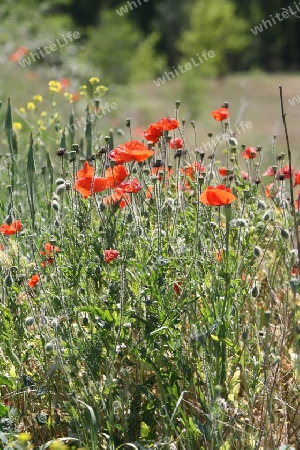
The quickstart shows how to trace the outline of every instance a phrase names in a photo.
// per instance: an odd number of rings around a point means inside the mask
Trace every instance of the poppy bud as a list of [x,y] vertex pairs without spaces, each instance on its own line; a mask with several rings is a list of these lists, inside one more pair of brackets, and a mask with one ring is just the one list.
[[207,136],[211,138],[213,135],[212,131],[211,133],[210,131],[207,135],[209,135]]
[[59,196],[63,195],[63,193],[64,193],[66,189],[66,185],[64,183],[59,185],[58,185],[55,191],[55,193]]
[[58,178],[55,182],[56,186],[61,185],[59,184],[64,184],[64,179],[62,178]]
[[257,286],[255,286],[252,288],[251,295],[254,299],[255,298],[257,297],[259,292]]
[[290,236],[289,231],[285,229],[281,229],[281,237],[285,239],[288,239]]
[[53,343],[51,342],[45,344],[45,349],[46,353],[51,353],[53,351],[54,347]]
[[262,220],[266,222],[267,221],[270,219],[270,214],[271,213],[267,212],[263,215]]
[[195,120],[191,121],[191,125],[194,129],[195,127],[195,121],[193,121]]
[[236,147],[238,144],[237,140],[235,138],[231,137],[230,137],[228,142],[229,142],[230,145]]
[[89,322],[88,318],[86,316],[84,317],[82,322],[83,326],[87,326]]
[[257,204],[257,208],[260,210],[265,210],[266,208],[266,203],[263,201],[259,200]]
[[35,317],[27,317],[25,320],[25,326],[29,327],[29,326],[33,325],[34,321],[35,321],[34,318]]
[[56,211],[58,211],[60,209],[60,205],[59,204],[56,200],[52,200],[52,208]]
[[259,247],[255,246],[253,250],[253,252],[254,256],[258,257],[261,256],[261,249]]
[[79,151],[79,145],[77,144],[72,144],[72,151],[75,151],[77,154]]
[[181,103],[180,100],[176,100],[175,104],[177,109],[178,109]]
[[13,282],[13,280],[10,274],[10,272],[5,278],[4,283],[5,281],[5,285],[9,288],[12,286]]
[[126,127],[130,127],[131,125],[131,118],[127,118],[126,121]]
[[236,147],[232,147],[231,149],[231,153],[234,154],[236,154],[236,149],[237,151]]
[[291,280],[290,278],[290,286],[294,296],[295,295],[296,295],[298,291],[300,280],[296,278],[292,278]]
[[69,154],[69,161],[72,162],[76,160],[76,151],[70,151]]
[[259,152],[262,150],[262,146],[258,145],[256,148],[256,151]]

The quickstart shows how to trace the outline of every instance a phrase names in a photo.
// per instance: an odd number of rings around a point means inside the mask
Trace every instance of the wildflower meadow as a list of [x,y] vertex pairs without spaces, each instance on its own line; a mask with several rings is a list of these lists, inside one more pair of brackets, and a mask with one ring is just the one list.
[[[129,117],[124,122],[124,132],[102,126],[102,117],[114,107],[102,100],[108,90],[93,76],[77,93],[69,92],[68,80],[50,81],[48,96],[35,95],[26,105],[20,105],[17,98],[4,99],[0,113],[3,119],[0,206],[0,264],[2,275],[0,311],[0,448],[43,450],[155,449],[182,450],[298,450],[300,440],[299,315],[300,213],[299,193],[300,167],[295,166],[293,149],[289,146],[288,124],[281,89],[277,109],[282,108],[282,128],[286,134],[286,147],[277,149],[276,135],[271,136],[268,151],[251,140],[251,129],[244,144],[232,129],[230,103],[217,101],[214,112],[206,111],[212,123],[206,137],[198,136],[196,122],[182,118],[180,101],[174,98],[174,110],[167,116],[154,117],[151,124],[133,123]],[[143,136],[135,135],[134,126],[144,126]],[[82,106],[81,112],[73,110],[75,100]],[[207,140],[205,150],[199,147],[200,141]],[[262,171],[262,160],[270,166]]]

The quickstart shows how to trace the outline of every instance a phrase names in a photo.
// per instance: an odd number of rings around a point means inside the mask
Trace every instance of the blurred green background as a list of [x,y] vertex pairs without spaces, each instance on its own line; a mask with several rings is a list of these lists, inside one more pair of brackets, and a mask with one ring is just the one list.
[[[299,129],[300,100],[293,105],[288,100],[299,93],[300,43],[300,5],[296,2],[257,0],[102,0],[1,0],[0,17],[1,72],[0,93],[2,101],[9,95],[15,108],[24,107],[34,94],[46,95],[49,80],[69,78],[68,92],[76,92],[92,76],[98,76],[104,85],[110,87],[104,101],[117,102],[119,108],[103,119],[104,127],[123,128],[126,117],[132,116],[136,138],[141,138],[141,130],[164,115],[172,115],[175,100],[179,98],[182,103],[180,111],[187,121],[196,120],[199,134],[199,142],[207,142],[207,133],[217,126],[211,118],[211,110],[217,108],[227,99],[230,103],[232,125],[237,124],[242,120],[252,122],[252,128],[239,136],[239,142],[250,146],[261,145],[269,147],[274,133],[278,134],[278,146],[284,146],[279,104],[278,83],[283,85],[290,128],[292,145],[299,145]],[[39,59],[32,60],[30,54],[58,42],[63,43],[68,31],[80,33],[80,37]],[[203,51],[213,50],[215,56],[183,73],[177,68],[200,57]],[[158,87],[153,81],[164,77],[165,81]],[[29,62],[23,68],[19,61],[27,57]],[[280,16],[285,10],[288,17],[284,19]]]

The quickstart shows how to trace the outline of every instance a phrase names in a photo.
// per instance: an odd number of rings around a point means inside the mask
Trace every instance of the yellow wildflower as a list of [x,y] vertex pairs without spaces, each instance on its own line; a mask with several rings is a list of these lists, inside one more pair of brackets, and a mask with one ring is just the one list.
[[25,108],[20,108],[19,111],[21,114],[26,114],[26,112]]
[[47,112],[46,111],[42,111],[41,114],[42,118],[43,117],[47,116]]
[[62,87],[60,82],[52,80],[48,83],[50,92],[60,92]]
[[95,90],[95,95],[100,96],[106,95],[105,94],[108,90],[108,88],[102,85],[98,86],[97,86]]
[[91,77],[89,80],[90,84],[96,84],[100,82],[100,79],[96,77]]
[[42,102],[43,101],[43,97],[40,95],[34,95],[33,98],[34,101]]
[[33,110],[31,111],[35,110],[35,104],[32,102],[28,102],[27,105],[27,109],[29,110]]
[[19,131],[23,129],[23,127],[21,123],[19,122],[13,122],[13,127],[15,131]]

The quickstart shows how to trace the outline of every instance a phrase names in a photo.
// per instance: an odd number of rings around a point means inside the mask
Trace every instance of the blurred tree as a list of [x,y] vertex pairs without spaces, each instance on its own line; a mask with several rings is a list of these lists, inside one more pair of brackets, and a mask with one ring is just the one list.
[[212,50],[215,54],[215,57],[203,62],[199,68],[199,72],[203,75],[223,75],[229,70],[236,69],[233,65],[235,56],[240,54],[249,46],[250,37],[248,32],[249,26],[244,18],[237,16],[234,5],[231,0],[211,0],[208,4],[206,0],[197,0],[190,9],[189,14],[189,18],[190,24],[188,29],[183,32],[181,37],[177,44],[183,56],[182,62],[186,63],[187,59],[194,58],[204,50],[208,51]]

